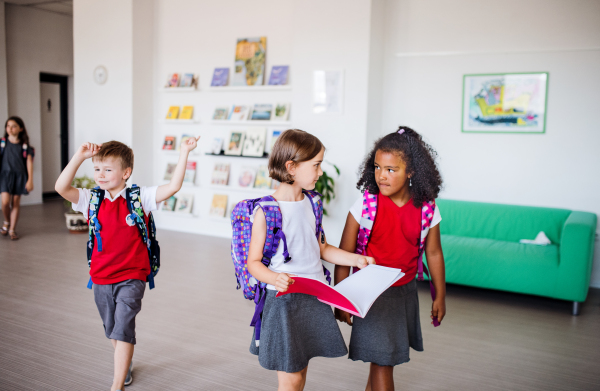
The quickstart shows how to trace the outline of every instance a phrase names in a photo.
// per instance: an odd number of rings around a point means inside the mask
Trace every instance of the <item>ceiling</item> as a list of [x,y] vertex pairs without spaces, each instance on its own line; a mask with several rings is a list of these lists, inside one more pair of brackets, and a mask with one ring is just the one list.
[[66,1],[46,0],[5,0],[5,3],[7,3],[34,8],[46,11],[72,16],[73,14],[73,0]]

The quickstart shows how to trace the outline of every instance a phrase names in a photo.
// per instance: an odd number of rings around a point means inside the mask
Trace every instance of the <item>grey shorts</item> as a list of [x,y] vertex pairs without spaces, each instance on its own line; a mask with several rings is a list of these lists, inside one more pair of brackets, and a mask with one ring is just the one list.
[[141,309],[141,303],[144,293],[146,285],[144,281],[134,279],[130,279],[118,283],[102,285],[94,284],[94,298],[104,326],[106,338],[122,341],[136,345],[135,330],[135,318],[137,314]]

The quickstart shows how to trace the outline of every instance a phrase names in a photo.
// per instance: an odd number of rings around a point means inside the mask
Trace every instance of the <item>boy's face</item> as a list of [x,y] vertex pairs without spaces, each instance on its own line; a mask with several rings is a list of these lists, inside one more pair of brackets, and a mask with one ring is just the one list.
[[108,157],[103,160],[94,160],[94,179],[97,185],[103,190],[116,190],[125,187],[127,179],[130,177],[132,170],[131,168],[122,169],[121,158]]

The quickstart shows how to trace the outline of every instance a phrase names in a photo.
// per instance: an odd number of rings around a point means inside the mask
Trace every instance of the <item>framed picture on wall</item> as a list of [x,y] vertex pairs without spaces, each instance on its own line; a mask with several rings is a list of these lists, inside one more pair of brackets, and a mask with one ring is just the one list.
[[462,127],[462,132],[498,133],[545,133],[548,79],[548,72],[532,73],[473,74],[463,76],[463,86]]

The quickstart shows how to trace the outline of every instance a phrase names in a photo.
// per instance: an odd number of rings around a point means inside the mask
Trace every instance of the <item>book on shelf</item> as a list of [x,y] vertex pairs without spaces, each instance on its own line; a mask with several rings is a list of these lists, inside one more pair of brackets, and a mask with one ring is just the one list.
[[274,179],[272,179],[271,184],[271,189],[276,190],[278,189],[281,183],[278,181]]
[[220,86],[226,86],[228,85],[229,77],[229,68],[215,68],[213,75],[212,81],[211,82],[211,86],[215,87]]
[[264,155],[266,136],[266,128],[258,127],[254,127],[247,129],[243,146],[242,155],[243,156],[261,157]]
[[166,86],[168,88],[174,87],[178,87],[180,77],[178,73],[172,73],[174,74],[169,74]]
[[289,66],[285,65],[283,66],[274,66],[271,68],[271,72],[268,85],[288,85],[288,78]]
[[272,119],[275,121],[288,121],[289,117],[290,108],[290,104],[288,103],[277,103],[274,110]]
[[227,209],[228,196],[221,194],[215,194],[213,197],[209,214],[212,217],[225,217]]
[[227,120],[229,113],[229,108],[227,107],[216,107],[213,116],[213,120]]
[[195,83],[195,75],[192,73],[185,73],[181,78],[181,80],[179,84],[179,87],[192,87]]
[[245,133],[241,131],[230,131],[229,136],[226,140],[225,149],[225,155],[241,156],[243,144],[245,136]]
[[269,152],[271,152],[277,140],[283,131],[281,130],[273,130],[271,134],[271,139]]
[[169,181],[171,180],[177,164],[175,163],[168,163],[166,167],[164,178],[165,181]]
[[214,137],[209,150],[209,153],[218,155],[219,154],[220,154],[223,148],[223,138],[221,137]]
[[178,194],[175,209],[174,211],[180,213],[190,213],[192,212],[193,200],[193,194]]
[[263,165],[258,168],[254,184],[254,188],[261,189],[270,189],[271,187],[271,179],[269,176],[269,171],[267,166]]
[[183,182],[186,183],[194,183],[195,179],[196,171],[196,166],[197,166],[196,162],[192,161],[188,161],[186,165],[186,168],[184,177]]
[[237,40],[235,55],[233,82],[233,86],[250,86],[263,85],[265,78],[266,42],[267,37],[256,37],[254,38],[241,38]]
[[250,116],[250,120],[252,120],[269,121],[271,118],[273,109],[273,105],[271,104],[258,104],[253,106],[252,111]]
[[190,120],[193,118],[194,106],[183,106],[179,119],[184,120]]
[[177,202],[177,198],[173,196],[171,196],[171,197],[164,201],[162,208],[163,211],[171,211],[171,212],[175,210],[176,202]]
[[176,148],[176,137],[174,136],[165,136],[162,149],[165,150],[175,150]]
[[253,187],[254,182],[256,174],[256,169],[252,167],[243,167],[240,172],[239,174],[238,181],[239,186],[245,188],[249,188]]
[[180,108],[179,106],[170,106],[167,114],[166,119],[170,120],[177,119],[178,119]]
[[234,105],[230,114],[229,119],[229,120],[234,121],[243,121],[247,120],[249,112],[249,108],[248,106],[244,106]]
[[294,283],[289,286],[287,291],[283,293],[278,292],[276,297],[291,293],[302,293],[315,296],[319,301],[337,308],[359,317],[364,318],[375,301],[380,295],[397,281],[405,275],[400,269],[384,267],[377,265],[368,265],[368,266],[353,274],[348,277],[334,287],[332,287],[320,280],[302,277],[293,277]]
[[224,185],[222,186],[228,185],[230,170],[230,166],[229,162],[224,164],[215,164],[213,171],[211,180],[211,184],[216,185]]

